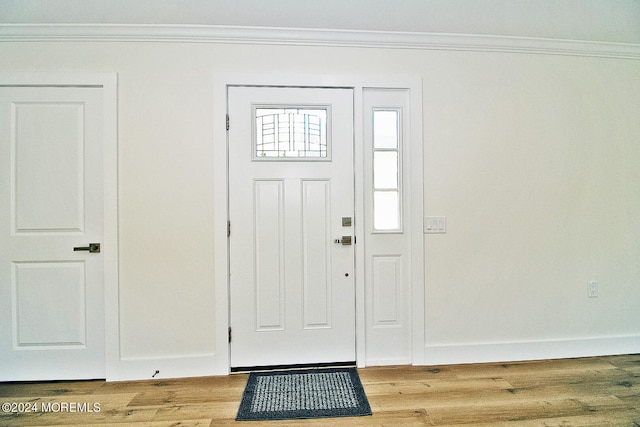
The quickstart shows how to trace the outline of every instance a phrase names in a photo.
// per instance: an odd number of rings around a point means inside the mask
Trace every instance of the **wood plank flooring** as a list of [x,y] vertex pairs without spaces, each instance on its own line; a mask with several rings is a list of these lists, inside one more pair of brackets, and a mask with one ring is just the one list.
[[198,427],[234,424],[238,425],[371,426],[626,426],[640,426],[640,354],[634,355],[512,363],[415,367],[405,366],[364,368],[359,371],[374,416],[361,417],[288,421],[238,422],[234,420],[247,378],[246,374],[216,377],[120,382],[88,381],[29,383],[0,383],[0,402],[35,408],[35,412],[0,412],[0,426],[79,426]]

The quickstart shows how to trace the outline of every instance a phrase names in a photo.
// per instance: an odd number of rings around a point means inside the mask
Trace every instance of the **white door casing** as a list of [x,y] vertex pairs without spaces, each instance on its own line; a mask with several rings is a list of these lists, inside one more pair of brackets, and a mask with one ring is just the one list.
[[0,154],[2,175],[0,186],[0,235],[2,240],[0,262],[0,315],[2,319],[0,331],[1,380],[37,380],[105,377],[105,320],[103,254],[86,251],[74,251],[74,247],[88,247],[90,243],[103,243],[104,229],[102,94],[101,87],[1,87],[0,92]]
[[[228,134],[229,146],[230,287],[231,367],[246,367],[355,361],[355,319],[354,246],[334,242],[354,235],[354,225],[343,226],[342,217],[354,219],[353,128],[353,91],[348,89],[252,87],[230,87],[228,105],[231,126]],[[327,108],[328,156],[323,159],[294,158],[288,157],[264,160],[254,154],[255,114],[255,106]]]

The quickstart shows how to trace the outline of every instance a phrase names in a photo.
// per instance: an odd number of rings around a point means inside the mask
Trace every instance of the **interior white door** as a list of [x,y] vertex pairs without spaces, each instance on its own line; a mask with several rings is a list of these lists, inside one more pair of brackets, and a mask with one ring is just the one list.
[[248,87],[230,87],[228,95],[229,127],[230,308],[231,344],[231,368],[283,365],[314,364],[355,361],[355,323],[354,246],[348,242],[353,237],[354,190],[353,147],[353,92],[349,89]]
[[101,243],[103,238],[102,89],[93,87],[0,87],[0,361],[0,381],[105,378],[103,254],[73,248],[88,248],[90,243]]

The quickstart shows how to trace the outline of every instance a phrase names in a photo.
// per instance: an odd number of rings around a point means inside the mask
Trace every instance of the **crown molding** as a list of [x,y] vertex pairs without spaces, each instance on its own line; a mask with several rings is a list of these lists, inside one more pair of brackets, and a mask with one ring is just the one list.
[[0,24],[0,42],[57,42],[61,41],[116,42],[219,43],[320,46],[431,50],[506,52],[634,59],[640,59],[640,44],[602,42],[526,37],[460,34],[315,29],[256,27],[187,25],[132,25],[108,24]]

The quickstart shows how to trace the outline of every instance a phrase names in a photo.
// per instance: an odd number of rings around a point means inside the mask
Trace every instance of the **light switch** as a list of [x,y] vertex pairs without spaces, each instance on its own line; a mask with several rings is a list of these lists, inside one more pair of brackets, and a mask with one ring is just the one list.
[[446,217],[442,216],[431,216],[424,218],[424,233],[446,233]]

